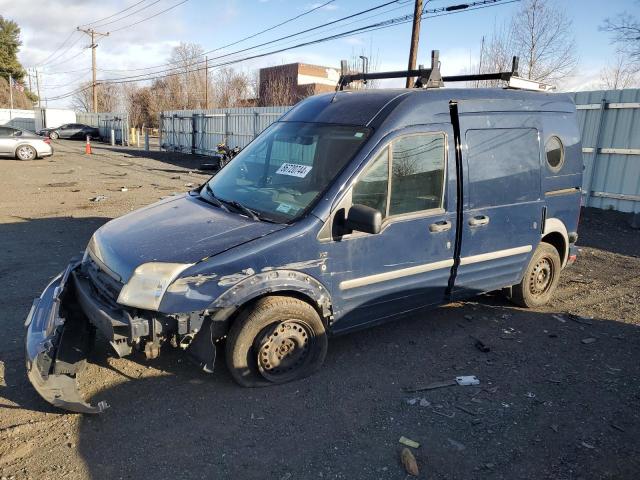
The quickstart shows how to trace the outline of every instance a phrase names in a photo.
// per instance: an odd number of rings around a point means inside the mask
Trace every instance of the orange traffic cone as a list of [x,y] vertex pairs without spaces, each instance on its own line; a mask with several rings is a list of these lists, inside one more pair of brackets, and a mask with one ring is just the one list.
[[86,140],[85,154],[92,154],[90,141],[90,137],[88,136],[87,135]]

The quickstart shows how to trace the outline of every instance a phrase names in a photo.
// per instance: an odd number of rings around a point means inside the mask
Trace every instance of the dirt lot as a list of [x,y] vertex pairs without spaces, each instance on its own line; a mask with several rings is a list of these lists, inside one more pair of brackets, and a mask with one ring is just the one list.
[[[403,435],[421,443],[414,451],[421,469],[420,478],[443,479],[499,478],[504,479],[637,479],[640,474],[640,232],[630,229],[623,214],[593,210],[583,211],[580,234],[581,254],[578,264],[565,273],[556,300],[543,311],[518,310],[499,296],[488,296],[426,312],[387,325],[331,340],[326,365],[316,376],[291,384],[254,391],[235,386],[221,361],[212,377],[198,372],[177,352],[168,349],[157,361],[112,358],[103,345],[92,357],[82,388],[93,400],[106,400],[113,407],[96,417],[59,412],[41,400],[26,379],[23,361],[23,322],[32,300],[71,257],[83,249],[94,230],[109,219],[205,180],[208,175],[191,172],[201,161],[191,156],[100,147],[91,158],[82,154],[83,143],[57,142],[54,158],[30,162],[0,160],[0,279],[1,283],[0,390],[0,475],[9,478],[275,478],[403,479],[406,475],[399,462],[399,437]],[[466,374],[479,376],[480,387],[451,387],[408,394],[404,389]],[[479,352],[472,337],[480,338],[491,350]],[[108,197],[99,203],[88,200],[99,195]]]

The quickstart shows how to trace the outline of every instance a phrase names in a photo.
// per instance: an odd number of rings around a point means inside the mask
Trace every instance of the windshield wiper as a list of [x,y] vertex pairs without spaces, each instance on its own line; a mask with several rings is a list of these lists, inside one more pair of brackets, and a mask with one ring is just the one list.
[[220,201],[232,206],[241,211],[255,221],[260,221],[260,217],[256,213],[256,212],[237,201],[231,201],[227,200],[219,199]]
[[[227,206],[216,197],[208,182],[206,183],[205,184],[205,188],[209,195],[208,198],[212,204],[218,207],[227,212],[229,212],[229,210]],[[206,198],[208,197],[204,197],[202,198]]]

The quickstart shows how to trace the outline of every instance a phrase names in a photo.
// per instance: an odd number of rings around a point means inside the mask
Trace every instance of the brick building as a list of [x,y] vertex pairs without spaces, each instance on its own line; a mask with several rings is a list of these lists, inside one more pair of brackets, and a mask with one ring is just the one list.
[[301,63],[293,63],[259,69],[259,106],[271,106],[292,105],[302,99],[315,94],[334,91],[340,75],[339,69]]

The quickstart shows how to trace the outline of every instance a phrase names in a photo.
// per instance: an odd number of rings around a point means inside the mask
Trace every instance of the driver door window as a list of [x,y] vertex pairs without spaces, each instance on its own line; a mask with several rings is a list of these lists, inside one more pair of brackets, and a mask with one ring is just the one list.
[[352,197],[353,204],[362,204],[379,210],[385,218],[442,208],[445,164],[445,136],[442,132],[410,135],[398,138],[385,147],[367,169],[354,186]]

